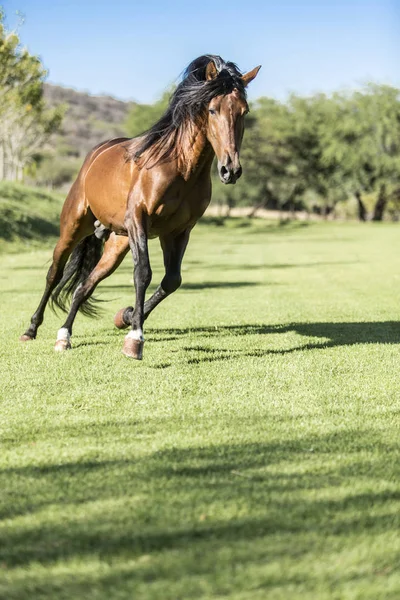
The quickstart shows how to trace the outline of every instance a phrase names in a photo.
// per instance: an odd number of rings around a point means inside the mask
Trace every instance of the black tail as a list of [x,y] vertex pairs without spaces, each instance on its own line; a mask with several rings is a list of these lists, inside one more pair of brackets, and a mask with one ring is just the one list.
[[[61,280],[52,294],[51,299],[52,308],[57,307],[66,312],[68,312],[67,304],[69,299],[77,289],[79,285],[84,283],[93,269],[101,258],[103,247],[103,240],[98,238],[93,234],[81,241],[72,253],[66,266]],[[79,309],[83,314],[93,317],[97,315],[98,311],[94,304],[99,301],[89,296],[81,305]]]

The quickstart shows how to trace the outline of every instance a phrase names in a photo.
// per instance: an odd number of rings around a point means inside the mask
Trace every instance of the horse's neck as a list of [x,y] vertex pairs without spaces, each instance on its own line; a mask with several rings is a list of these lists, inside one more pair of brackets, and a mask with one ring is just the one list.
[[210,170],[214,156],[214,152],[211,145],[207,139],[204,128],[192,122],[186,126],[179,141],[180,149],[177,161],[177,167],[180,175],[187,181],[196,174],[200,174],[204,175],[204,169]]

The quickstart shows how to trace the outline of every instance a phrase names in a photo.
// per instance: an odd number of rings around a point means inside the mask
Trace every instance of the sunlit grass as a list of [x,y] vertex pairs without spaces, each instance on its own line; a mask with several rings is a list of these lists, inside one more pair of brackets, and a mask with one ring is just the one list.
[[[18,342],[41,295],[50,251],[2,255],[1,336],[0,597],[8,600],[57,599],[184,599],[189,598],[363,600],[400,598],[400,472],[399,461],[400,229],[398,225],[319,224],[278,226],[256,221],[247,227],[245,221],[218,227],[199,225],[194,231],[184,263],[183,288],[160,306],[146,323],[144,362],[129,361],[120,353],[124,334],[112,328],[113,313],[133,301],[131,259],[99,288],[104,312],[99,320],[76,319],[72,351],[59,356],[52,349],[62,318],[49,312],[35,342],[22,345]],[[162,276],[162,262],[157,243],[152,241],[153,290]]]

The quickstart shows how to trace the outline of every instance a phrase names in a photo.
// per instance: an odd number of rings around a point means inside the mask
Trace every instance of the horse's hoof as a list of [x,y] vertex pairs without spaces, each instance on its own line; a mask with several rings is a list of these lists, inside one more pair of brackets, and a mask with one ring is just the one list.
[[25,333],[26,334],[21,335],[19,339],[21,342],[32,341],[36,338],[32,337]]
[[138,360],[142,360],[143,356],[143,350],[144,342],[139,340],[135,340],[131,338],[125,338],[123,347],[122,352],[126,357],[131,358]]
[[125,329],[129,327],[129,324],[126,324],[124,320],[123,321],[123,316],[126,309],[122,307],[122,309],[118,311],[114,317],[114,325],[119,329]]
[[57,352],[62,352],[71,349],[71,344],[69,340],[61,339],[59,340],[57,340],[55,345],[54,350]]

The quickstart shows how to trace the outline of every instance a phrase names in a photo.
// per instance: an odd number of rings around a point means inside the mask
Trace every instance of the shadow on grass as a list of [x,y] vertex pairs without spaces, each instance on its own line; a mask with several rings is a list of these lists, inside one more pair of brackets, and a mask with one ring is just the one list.
[[[180,289],[181,292],[187,290],[194,291],[201,290],[209,288],[212,289],[216,289],[248,287],[260,285],[266,285],[257,282],[247,281],[219,281],[209,282],[205,282],[197,283],[183,283]],[[134,289],[133,284],[129,285],[124,284],[116,285],[110,285],[104,284],[101,289],[130,290],[133,295]],[[157,286],[153,284],[155,290]],[[151,291],[151,288],[148,289]]]
[[[400,344],[400,321],[384,321],[382,322],[344,322],[292,323],[285,325],[275,325],[253,324],[221,326],[204,326],[185,328],[159,328],[145,327],[149,343],[170,342],[187,338],[193,344],[193,334],[198,335],[200,343],[191,345],[187,344],[182,349],[187,353],[201,354],[198,356],[185,356],[186,364],[196,364],[232,360],[245,357],[262,357],[272,355],[285,355],[300,351],[321,350],[338,347],[366,344],[380,344],[391,345]],[[322,338],[314,341],[305,341],[288,348],[281,349],[269,348],[237,349],[209,346],[201,343],[204,338],[211,340],[240,336],[264,336],[295,333],[307,338]],[[119,337],[120,332],[115,329],[101,331],[102,340],[81,340],[77,338],[74,344],[74,348],[109,344],[103,338],[112,338]],[[168,362],[160,365],[154,365],[153,368],[160,369],[171,367],[172,363]]]
[[51,259],[48,259],[42,266],[22,265],[13,266],[12,269],[14,271],[39,271],[43,272],[44,278],[48,270]]
[[[305,263],[277,263],[255,264],[241,264],[229,262],[225,263],[209,263],[211,264],[201,263],[208,269],[221,271],[222,270],[243,270],[247,271],[256,270],[280,270],[302,268],[318,268],[322,266],[352,265],[356,263],[352,261],[319,261],[321,262]],[[361,261],[357,261],[357,264],[361,264]]]
[[251,231],[251,233],[261,232],[282,233],[289,233],[294,230],[300,230],[308,228],[315,223],[311,221],[302,221],[295,219],[290,219],[270,220],[259,218],[252,218],[247,216],[239,217],[215,216],[205,215],[198,221],[198,225],[208,225],[220,227],[225,226],[229,229],[245,229]]
[[[0,562],[9,567],[36,561],[46,564],[79,556],[99,556],[109,562],[121,555],[132,558],[151,552],[194,549],[212,543],[214,548],[222,549],[242,541],[249,542],[275,534],[286,536],[281,553],[288,556],[300,550],[306,553],[309,535],[349,537],[354,534],[378,534],[393,529],[400,524],[400,514],[393,505],[400,500],[400,491],[385,486],[387,482],[399,480],[399,465],[394,458],[398,453],[398,444],[385,443],[382,431],[369,430],[342,430],[330,434],[262,443],[216,444],[206,447],[188,447],[165,449],[138,458],[132,450],[116,460],[94,460],[8,468],[0,471],[0,486],[3,491],[1,517],[5,519],[25,515],[15,528],[10,521],[3,529],[0,550]],[[90,433],[95,437],[101,435],[105,443],[115,435],[116,423],[102,423]],[[73,431],[63,427],[63,435],[73,434],[74,445],[80,434],[78,425]],[[135,424],[128,425],[124,435],[135,436]],[[38,512],[47,510],[50,518],[38,516]],[[239,516],[241,506],[248,506],[244,516]],[[270,544],[267,552],[280,554]]]
[[15,216],[14,211],[5,211],[0,212],[0,238],[9,241],[20,238],[28,240],[39,239],[43,237],[57,237],[59,233],[59,225],[35,215],[23,214]]
[[220,289],[229,288],[233,289],[243,287],[247,287],[256,286],[261,284],[257,282],[245,281],[238,281],[230,282],[220,281],[218,282],[212,282],[190,283],[183,283],[180,289],[184,291],[186,290],[195,291],[209,288],[216,289]]
[[213,339],[233,336],[268,335],[296,333],[307,338],[322,338],[321,341],[307,341],[303,344],[298,344],[293,347],[284,349],[255,348],[249,351],[234,350],[225,348],[208,347],[203,345],[185,347],[185,351],[201,352],[205,355],[187,359],[188,364],[229,360],[244,357],[260,357],[270,355],[284,355],[299,351],[332,348],[342,346],[351,346],[361,344],[400,344],[400,321],[386,321],[384,322],[348,322],[335,323],[329,322],[307,323],[293,323],[286,325],[271,325],[255,324],[175,329],[166,328],[156,329],[148,329],[149,335],[155,335],[154,341],[157,341],[158,334],[184,337],[196,333],[207,338]]

